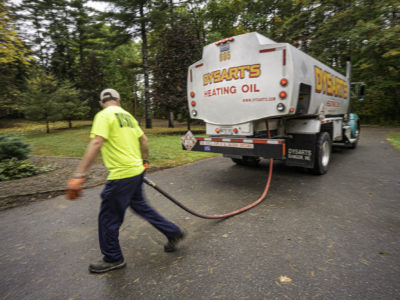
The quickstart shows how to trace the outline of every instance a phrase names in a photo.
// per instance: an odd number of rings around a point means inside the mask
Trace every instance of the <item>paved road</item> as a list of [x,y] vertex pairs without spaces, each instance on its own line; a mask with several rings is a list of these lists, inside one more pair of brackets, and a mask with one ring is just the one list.
[[[131,212],[127,212],[120,239],[128,265],[125,269],[102,275],[90,275],[87,270],[88,263],[99,259],[96,223],[101,187],[87,190],[83,199],[71,203],[60,197],[22,207],[0,212],[0,299],[400,299],[400,155],[385,140],[388,129],[364,128],[359,146],[356,150],[340,149],[334,152],[329,173],[323,176],[314,176],[276,162],[271,188],[267,199],[251,211],[223,221],[210,221],[192,217],[146,187],[146,192],[152,204],[167,217],[185,228],[190,233],[178,252],[170,254],[162,252],[163,236]],[[204,213],[220,213],[241,207],[255,200],[262,192],[267,174],[267,162],[262,163],[259,168],[251,169],[235,165],[228,159],[216,158],[151,174],[151,178],[186,204]]]

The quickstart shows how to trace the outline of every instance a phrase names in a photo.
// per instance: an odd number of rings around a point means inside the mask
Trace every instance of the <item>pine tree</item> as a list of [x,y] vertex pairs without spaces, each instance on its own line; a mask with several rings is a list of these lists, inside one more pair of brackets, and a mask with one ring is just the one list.
[[88,116],[90,109],[88,105],[88,101],[82,101],[79,96],[79,91],[72,87],[72,85],[70,82],[66,81],[58,87],[54,94],[53,98],[61,114],[61,118],[68,121],[69,128],[72,128],[72,120],[81,120]]
[[25,93],[23,94],[24,102],[23,106],[25,118],[29,120],[40,121],[46,121],[46,133],[50,133],[49,122],[54,121],[62,120],[62,115],[58,101],[57,103],[58,97],[56,97],[57,83],[53,75],[49,75],[39,70],[36,75],[32,76],[27,82],[27,87]]

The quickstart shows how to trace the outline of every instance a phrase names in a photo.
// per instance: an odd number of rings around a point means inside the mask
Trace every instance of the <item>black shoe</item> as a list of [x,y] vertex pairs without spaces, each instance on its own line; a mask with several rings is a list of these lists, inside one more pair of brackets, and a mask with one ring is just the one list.
[[176,247],[179,242],[185,238],[186,234],[184,231],[181,231],[178,235],[173,238],[169,239],[168,240],[167,244],[164,245],[164,251],[167,252],[173,252],[177,250]]
[[104,273],[113,270],[122,268],[126,266],[126,263],[123,258],[121,260],[113,262],[106,262],[102,260],[94,264],[90,264],[89,267],[89,271],[92,273]]

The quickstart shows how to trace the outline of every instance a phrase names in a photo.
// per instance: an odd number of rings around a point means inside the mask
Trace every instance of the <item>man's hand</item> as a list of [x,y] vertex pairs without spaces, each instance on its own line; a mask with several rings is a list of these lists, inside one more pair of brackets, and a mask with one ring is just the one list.
[[74,200],[80,197],[81,196],[81,192],[83,189],[82,183],[83,185],[84,181],[85,183],[86,177],[82,176],[83,177],[74,177],[69,180],[67,184],[67,188],[65,191],[66,196],[68,200]]
[[145,169],[145,173],[149,168],[149,162],[147,160],[143,160],[143,165]]

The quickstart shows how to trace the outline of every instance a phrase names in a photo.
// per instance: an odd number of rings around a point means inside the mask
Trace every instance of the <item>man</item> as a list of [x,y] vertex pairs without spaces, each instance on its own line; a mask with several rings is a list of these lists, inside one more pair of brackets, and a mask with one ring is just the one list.
[[106,185],[101,194],[102,201],[98,221],[99,240],[101,252],[104,256],[98,263],[90,264],[89,271],[95,273],[101,273],[116,269],[122,268],[126,266],[119,243],[119,229],[123,221],[125,212],[128,206],[145,219],[166,236],[168,241],[163,250],[169,252],[175,251],[177,243],[184,238],[184,233],[179,227],[163,218],[151,207],[147,203],[142,192],[142,186],[144,174],[148,167],[148,140],[133,116],[120,107],[120,97],[118,92],[113,89],[104,89],[100,95],[100,105],[103,109],[95,117],[90,135],[91,139],[83,158],[67,185],[66,195],[71,200],[78,198],[83,188],[82,185],[86,178],[86,173],[100,151],[105,165],[109,172]]

